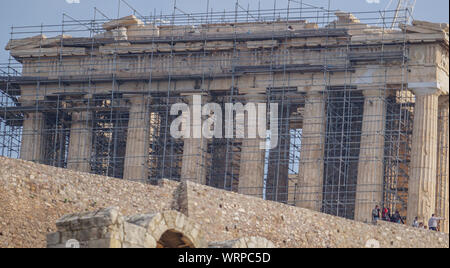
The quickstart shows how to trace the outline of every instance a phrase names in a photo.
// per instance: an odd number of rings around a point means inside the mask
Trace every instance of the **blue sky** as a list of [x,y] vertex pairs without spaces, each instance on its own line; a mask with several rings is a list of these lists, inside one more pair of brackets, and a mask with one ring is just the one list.
[[[111,18],[116,18],[118,14],[118,0],[15,0],[13,1],[1,0],[0,17],[0,63],[8,60],[8,53],[3,49],[10,37],[11,26],[17,26],[47,24],[60,24],[62,20],[62,13],[64,12],[77,19],[92,19],[95,6]],[[417,0],[416,10],[414,15],[415,19],[449,23],[449,0]],[[390,0],[331,0],[331,9],[337,9],[349,11],[370,11],[383,10]],[[166,14],[173,10],[173,0],[126,0],[136,9],[142,14],[147,16],[155,10],[159,14],[161,11]],[[205,12],[207,0],[177,0],[177,5],[181,9],[187,12]],[[234,6],[235,0],[210,0],[210,7],[217,11],[230,10],[234,10]],[[240,5],[246,8],[249,4],[251,9],[257,9],[259,1],[262,8],[272,8],[274,4],[274,0],[240,0]],[[302,0],[306,3],[312,4],[316,6],[328,7],[328,0]],[[122,4],[120,11],[121,16],[129,15],[133,12]],[[287,0],[277,0],[277,8],[282,8],[287,6]],[[73,1],[81,3],[75,4],[68,4]]]

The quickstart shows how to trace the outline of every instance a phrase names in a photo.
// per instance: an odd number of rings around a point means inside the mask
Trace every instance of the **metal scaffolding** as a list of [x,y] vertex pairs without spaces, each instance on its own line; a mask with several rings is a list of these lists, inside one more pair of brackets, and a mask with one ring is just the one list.
[[[408,63],[406,39],[391,45],[384,41],[384,33],[389,33],[395,14],[397,23],[407,23],[410,18],[409,10],[387,10],[383,12],[354,12],[360,22],[352,27],[376,27],[380,30],[379,43],[371,46],[381,49],[382,53],[357,52],[359,44],[353,44],[345,27],[335,24],[337,11],[315,7],[296,1],[291,1],[288,8],[264,10],[246,10],[237,3],[234,12],[187,13],[174,6],[173,14],[144,16],[134,9],[135,16],[147,26],[126,40],[120,27],[105,30],[103,25],[111,21],[97,8],[93,19],[77,20],[64,13],[61,25],[43,25],[11,28],[11,41],[33,36],[41,37],[40,54],[28,55],[26,50],[11,56],[9,63],[0,66],[0,155],[20,159],[22,150],[43,151],[44,158],[29,160],[57,167],[79,169],[96,174],[123,179],[127,158],[145,158],[146,168],[142,181],[155,184],[162,179],[181,180],[183,156],[187,154],[184,140],[172,137],[170,131],[171,122],[177,117],[170,114],[171,105],[188,101],[182,91],[193,91],[224,107],[226,103],[246,102],[246,97],[234,86],[236,80],[247,74],[259,74],[257,83],[274,85],[265,89],[264,96],[266,103],[279,103],[279,142],[276,148],[264,152],[263,179],[262,189],[238,189],[242,162],[241,156],[245,146],[242,139],[209,139],[201,149],[205,160],[201,165],[206,171],[206,185],[243,193],[263,192],[262,198],[300,206],[297,196],[302,189],[297,180],[301,166],[305,107],[308,103],[325,102],[324,121],[326,125],[321,135],[324,139],[323,187],[311,189],[311,200],[303,198],[303,202],[320,202],[321,212],[348,218],[354,218],[358,174],[363,126],[364,94],[352,84],[345,82],[338,88],[330,83],[330,76],[336,72],[344,73],[343,80],[350,81],[355,72],[355,66],[361,62],[381,66],[386,63],[395,61],[401,70],[403,84],[389,85],[388,75],[376,79],[386,81],[382,100],[386,107],[385,139],[383,164],[384,182],[382,186],[383,206],[406,213],[414,97],[406,88]],[[293,42],[294,38],[320,38],[324,43],[312,48],[297,44],[295,53],[287,46],[269,46],[247,50],[239,48],[241,42],[272,40],[282,44]],[[306,82],[291,76],[293,72],[323,75],[323,92],[316,98],[309,98],[296,87]],[[142,148],[141,155],[127,155],[127,142],[132,127],[144,129],[140,138],[148,141],[148,148]],[[45,140],[43,148],[38,148],[36,139],[24,148],[22,140],[28,135]],[[213,90],[212,83],[229,78],[228,91]],[[203,48],[177,49],[182,42],[201,43]],[[268,26],[264,32],[251,32],[252,25],[263,24]],[[77,147],[90,149],[73,158],[70,151]],[[196,81],[194,88],[180,89],[184,80]],[[232,45],[231,53],[222,53],[221,42]],[[133,125],[129,122],[142,117],[146,125]],[[60,45],[60,52],[54,55],[49,46]],[[132,43],[137,49],[131,52],[125,43]],[[316,193],[322,193],[322,200],[315,199]],[[125,84],[136,90],[123,90]],[[24,129],[24,123],[30,121],[32,125]],[[317,26],[307,29],[307,22]],[[281,84],[275,76],[284,78]],[[43,39],[42,35],[57,36]],[[103,54],[98,56],[99,46]],[[85,52],[88,56],[76,56]],[[338,38],[339,44],[331,42]],[[208,45],[215,49],[207,50]]]

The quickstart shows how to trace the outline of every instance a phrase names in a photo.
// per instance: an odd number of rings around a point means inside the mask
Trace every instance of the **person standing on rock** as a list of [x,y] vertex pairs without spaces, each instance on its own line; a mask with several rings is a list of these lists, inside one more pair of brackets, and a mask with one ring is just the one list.
[[400,211],[396,211],[392,218],[392,222],[395,223],[400,224],[404,224],[403,218],[401,216],[399,212]]
[[429,229],[433,231],[438,231],[438,225],[440,220],[443,220],[443,218],[435,217],[435,214],[433,214],[429,221],[428,226],[429,224]]
[[372,211],[372,220],[374,224],[376,224],[380,218],[380,209],[378,205],[376,205],[376,206]]
[[419,225],[418,217],[415,217],[414,221],[412,225],[412,227],[417,228],[419,228],[420,224]]
[[390,215],[389,210],[388,208],[384,208],[383,211],[382,216],[382,220],[385,221],[390,221]]

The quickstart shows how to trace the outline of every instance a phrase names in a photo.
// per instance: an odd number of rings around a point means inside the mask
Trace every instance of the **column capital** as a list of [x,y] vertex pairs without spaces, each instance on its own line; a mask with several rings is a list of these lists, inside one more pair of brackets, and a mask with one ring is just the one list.
[[381,97],[386,95],[386,90],[384,89],[379,88],[379,89],[372,87],[362,88],[358,87],[362,92],[362,94],[366,97]]
[[319,91],[318,87],[317,89],[310,90],[306,92],[306,95],[309,96],[317,97],[324,96],[327,94],[327,91],[325,90],[321,87]]
[[439,98],[439,106],[447,106],[448,108],[449,104],[449,95],[441,95]]
[[313,84],[301,86],[301,87],[299,86],[298,88],[302,88],[302,92],[307,92],[305,93],[314,92],[322,92],[326,91],[326,85],[322,85],[321,83],[313,83]]
[[65,102],[65,104],[68,109],[68,113],[71,114],[77,113],[88,112],[92,110],[88,107],[91,105],[93,105],[93,103],[89,104],[87,100],[76,99],[74,100],[69,100]]
[[441,93],[441,86],[439,82],[421,82],[419,83],[410,83],[408,84],[408,88],[417,96],[435,95],[436,94],[440,95]]
[[91,110],[85,106],[85,107],[80,106],[78,107],[74,107],[69,111],[68,112],[72,117],[72,123],[87,121],[92,121],[93,119],[93,114]]

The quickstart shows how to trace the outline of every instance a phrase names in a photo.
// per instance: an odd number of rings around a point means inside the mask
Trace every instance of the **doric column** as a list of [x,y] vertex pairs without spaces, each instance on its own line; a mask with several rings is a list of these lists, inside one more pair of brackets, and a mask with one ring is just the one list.
[[275,100],[278,106],[278,127],[277,131],[278,137],[276,147],[270,149],[268,155],[268,163],[266,178],[266,199],[283,203],[287,203],[289,198],[289,175],[290,153],[291,140],[290,123],[291,111],[292,105],[288,98],[284,96],[278,96]]
[[20,153],[20,158],[24,160],[37,162],[38,163],[44,163],[45,159],[45,148],[46,144],[45,131],[45,126],[46,126],[44,113],[39,112],[33,112],[25,114],[23,124],[22,137]]
[[427,222],[435,211],[436,172],[437,162],[437,144],[438,103],[439,91],[437,86],[432,87],[425,83],[417,85],[409,85],[410,89],[414,91],[416,97],[412,143],[408,200],[407,222],[410,226],[417,216],[421,222]]
[[261,149],[260,144],[265,140],[258,138],[254,139],[244,138],[242,142],[242,146],[240,164],[239,180],[239,184],[238,193],[263,198],[264,178],[264,170],[265,150]]
[[131,106],[129,112],[129,117],[127,134],[126,151],[124,165],[124,179],[134,181],[147,182],[149,172],[148,168],[149,142],[149,125],[150,121],[149,112],[149,103],[146,97],[140,96],[135,96],[130,99]]
[[67,168],[73,170],[83,172],[90,172],[91,168],[90,164],[92,149],[92,139],[93,135],[92,130],[92,112],[84,110],[78,110],[72,112],[72,119],[70,133],[69,151],[68,152]]
[[437,171],[436,204],[436,215],[445,219],[446,220],[441,221],[441,231],[449,234],[449,95],[439,97],[439,99],[438,143],[438,164]]
[[364,106],[360,148],[358,167],[357,185],[355,207],[355,220],[365,222],[371,222],[371,211],[377,205],[382,206],[383,198],[384,164],[383,165],[384,155],[385,136],[386,114],[386,102],[384,89],[363,89],[364,100]]
[[[248,113],[245,122],[245,130],[247,131],[242,141],[239,177],[238,192],[241,194],[248,195],[256,197],[263,198],[264,180],[265,149],[261,149],[261,143],[264,143],[264,139],[260,139],[258,131],[256,133],[256,138],[248,138],[248,132],[249,122],[258,122],[258,113],[256,113],[254,118]],[[250,94],[245,96],[245,101],[255,103],[255,107],[257,108],[257,103],[267,100],[264,95]]]
[[307,93],[305,101],[305,107],[303,115],[303,122],[299,170],[297,186],[296,190],[298,193],[296,200],[296,206],[305,208],[321,212],[323,195],[324,154],[326,125],[326,93],[318,91],[312,91]]
[[[225,139],[216,139],[212,148],[211,153],[211,160],[213,164],[209,167],[210,175],[209,186],[216,188],[223,189],[232,189],[233,177],[233,158],[234,154],[233,149],[233,143]],[[238,173],[238,170],[234,170],[234,172]]]
[[[181,175],[181,181],[192,181],[201,184],[206,185],[206,180],[207,170],[206,165],[207,151],[208,141],[202,134],[200,138],[194,136],[195,131],[199,131],[202,132],[202,120],[198,121],[195,117],[194,113],[199,112],[201,117],[201,103],[197,104],[193,102],[193,96],[187,96],[186,99],[190,106],[190,114],[191,118],[188,120],[191,124],[190,131],[191,129],[191,137],[184,139],[184,144],[182,164]],[[206,101],[206,98],[202,98],[203,101]]]

